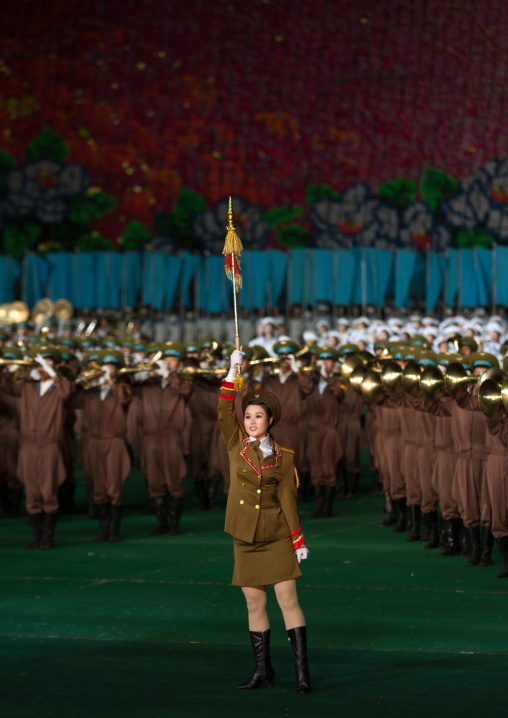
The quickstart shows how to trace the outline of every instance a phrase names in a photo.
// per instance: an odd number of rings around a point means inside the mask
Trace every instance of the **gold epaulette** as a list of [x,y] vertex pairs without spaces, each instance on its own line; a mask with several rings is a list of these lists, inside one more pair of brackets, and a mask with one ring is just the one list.
[[294,455],[295,453],[295,451],[288,448],[287,448],[280,446],[281,451],[283,451]]

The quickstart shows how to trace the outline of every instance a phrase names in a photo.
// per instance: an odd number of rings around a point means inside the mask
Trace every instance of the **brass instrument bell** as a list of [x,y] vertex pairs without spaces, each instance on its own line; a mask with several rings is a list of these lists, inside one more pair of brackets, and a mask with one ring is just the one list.
[[401,382],[403,371],[399,364],[393,360],[387,360],[384,364],[381,373],[381,378],[384,385],[391,393],[398,393],[402,390]]
[[468,386],[469,384],[478,382],[478,377],[469,375],[465,368],[458,362],[452,362],[448,367],[445,376],[445,385],[448,392],[454,399],[461,399],[466,395]]
[[361,392],[364,399],[368,402],[378,403],[383,397],[386,390],[381,378],[380,372],[370,368],[365,375],[361,384]]
[[69,319],[73,316],[74,310],[71,302],[66,299],[60,299],[55,302],[54,307],[54,315],[56,319],[65,321]]
[[413,360],[409,360],[403,370],[401,381],[403,389],[409,394],[414,395],[418,393],[421,374],[421,367]]
[[43,324],[47,321],[53,316],[54,312],[54,305],[52,301],[48,298],[42,298],[35,304],[30,313],[32,321],[37,325]]
[[501,388],[493,379],[485,379],[479,388],[478,393],[479,404],[482,411],[487,418],[494,419],[500,418],[505,409],[503,402],[503,398]]
[[366,366],[364,362],[359,358],[357,354],[349,354],[346,358],[342,364],[341,369],[341,373],[343,378],[348,379],[358,367],[362,366]]
[[365,376],[369,370],[364,364],[359,364],[349,376],[349,383],[357,394],[362,395],[362,383]]
[[430,366],[423,369],[420,379],[420,388],[423,396],[435,402],[442,395],[445,387],[445,380],[443,372],[437,367],[434,366]]

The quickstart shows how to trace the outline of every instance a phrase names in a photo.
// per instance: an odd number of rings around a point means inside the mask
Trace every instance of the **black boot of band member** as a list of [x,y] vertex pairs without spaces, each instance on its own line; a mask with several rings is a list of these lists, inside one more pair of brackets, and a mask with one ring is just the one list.
[[10,490],[8,486],[0,487],[0,502],[1,510],[0,519],[4,518],[8,518],[12,517],[12,506],[11,499]]
[[29,514],[29,522],[32,528],[32,539],[30,543],[25,547],[28,549],[38,549],[39,547],[42,536],[43,523],[44,517],[42,511],[41,513]]
[[406,540],[409,542],[415,542],[420,540],[421,514],[421,509],[420,505],[414,505],[410,507],[411,519],[411,529],[409,534]]
[[204,511],[209,509],[209,501],[207,493],[207,487],[205,481],[195,481],[195,488],[198,499],[198,503],[194,510],[195,511]]
[[[397,506],[397,522],[393,531],[396,533],[406,532],[406,498],[403,498],[396,500]],[[395,503],[395,500],[391,500]]]
[[356,498],[358,488],[359,480],[360,473],[350,473],[348,481],[348,489],[347,493],[346,498],[351,499]]
[[149,532],[149,535],[163,535],[168,533],[167,506],[167,501],[166,496],[154,497],[155,514],[157,522],[157,526]]
[[323,518],[324,514],[324,505],[326,497],[326,487],[323,485],[316,485],[315,488],[316,504],[316,508],[315,512],[311,516],[311,518]]
[[397,522],[397,518],[394,506],[395,502],[393,502],[388,492],[384,493],[385,499],[385,517],[380,526],[386,527],[395,525]]
[[333,517],[333,506],[336,493],[336,486],[326,486],[325,488],[324,499],[323,504],[322,517]]
[[93,520],[99,517],[98,509],[98,505],[94,502],[94,491],[93,486],[88,486],[86,487],[88,502],[88,512],[83,516],[84,520]]
[[480,566],[489,566],[493,565],[492,557],[492,553],[494,538],[492,534],[491,527],[485,525],[482,529],[482,536],[481,551],[479,563]]
[[207,490],[208,502],[208,506],[210,510],[215,511],[219,510],[219,508],[215,503],[215,499],[217,492],[218,485],[218,481],[213,481],[209,480]]
[[469,566],[478,566],[480,561],[481,551],[480,530],[480,526],[476,526],[467,528],[469,536],[471,545],[471,556],[469,561],[464,565]]
[[108,542],[115,543],[120,541],[119,535],[119,531],[121,522],[122,512],[122,506],[115,505],[111,505],[110,510],[110,530]]
[[179,535],[179,525],[183,509],[183,503],[184,499],[180,497],[172,497],[171,501],[170,516],[169,535]]
[[462,523],[461,519],[442,519],[442,528],[445,534],[446,544],[445,548],[439,555],[442,557],[450,557],[460,555],[460,532]]
[[472,549],[469,531],[464,525],[461,519],[460,528],[460,535],[459,535],[461,555],[465,557],[471,557],[471,553]]
[[293,650],[294,663],[297,689],[298,694],[307,694],[311,692],[311,680],[308,666],[307,649],[306,626],[286,630]]
[[102,542],[106,542],[109,540],[110,530],[110,507],[109,503],[98,504],[99,530],[99,534],[93,541],[97,543]]
[[21,508],[23,497],[23,489],[11,489],[11,515],[13,518],[17,518],[21,517]]
[[500,578],[508,578],[508,536],[498,538],[498,548],[501,558],[502,563],[502,567],[497,576]]
[[347,471],[344,469],[338,471],[336,476],[337,480],[338,498],[346,498],[347,493],[348,489],[347,490],[348,482],[348,476]]
[[249,680],[237,686],[241,690],[258,689],[266,679],[269,689],[273,686],[275,674],[270,658],[270,628],[263,632],[258,632],[250,631],[250,638],[255,660],[255,667],[252,675]]
[[39,545],[39,549],[52,549],[54,546],[54,536],[57,519],[57,511],[52,513],[45,513],[44,517],[42,535]]
[[433,511],[425,514],[427,522],[428,534],[428,541],[424,547],[424,549],[435,549],[439,547],[439,535],[438,516],[437,511]]

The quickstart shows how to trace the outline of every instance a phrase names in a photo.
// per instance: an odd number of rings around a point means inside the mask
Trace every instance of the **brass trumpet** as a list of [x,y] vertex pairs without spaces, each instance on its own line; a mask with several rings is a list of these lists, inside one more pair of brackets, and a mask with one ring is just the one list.
[[402,388],[409,394],[414,396],[418,394],[420,390],[421,367],[414,361],[410,359],[406,364],[402,373],[401,384],[402,382]]
[[4,357],[0,357],[0,366],[14,365],[31,367],[33,368],[39,364],[35,360],[15,359],[9,359]]
[[381,374],[379,370],[372,369],[368,369],[361,383],[361,393],[364,399],[368,402],[378,403],[382,400],[386,390],[381,378]]
[[479,378],[478,396],[480,408],[487,418],[498,419],[502,415],[504,411],[508,411],[508,382],[507,373],[495,367],[484,372]]
[[402,392],[402,386],[401,382],[403,374],[402,368],[394,360],[387,360],[384,364],[381,373],[381,380],[389,392],[396,394]]
[[148,376],[145,378],[152,378],[159,375],[158,367],[155,366],[162,356],[162,351],[158,350],[150,360],[136,364],[130,367],[123,367],[118,370],[117,376],[122,376],[139,372],[144,371],[148,372]]
[[355,392],[361,396],[362,396],[362,382],[366,375],[369,370],[365,365],[359,365],[354,370],[349,376],[349,383],[352,387]]
[[445,377],[441,370],[438,367],[430,366],[424,369],[420,377],[420,388],[422,393],[425,398],[435,401],[443,394],[445,387]]

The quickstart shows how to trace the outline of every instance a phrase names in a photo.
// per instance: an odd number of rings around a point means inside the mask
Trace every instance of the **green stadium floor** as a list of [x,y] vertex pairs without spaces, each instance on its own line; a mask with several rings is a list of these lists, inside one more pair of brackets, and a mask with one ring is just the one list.
[[337,518],[312,520],[313,500],[301,504],[302,521],[310,553],[297,588],[307,620],[314,693],[305,697],[295,693],[291,651],[273,592],[269,588],[269,608],[272,626],[272,660],[277,674],[274,689],[238,692],[235,685],[250,676],[252,661],[244,604],[240,590],[229,585],[232,571],[232,539],[222,532],[224,511],[200,513],[190,511],[196,500],[189,484],[181,536],[149,537],[154,517],[140,515],[145,503],[144,481],[134,472],[125,484],[125,515],[119,544],[93,544],[97,523],[82,521],[86,498],[81,483],[77,491],[77,513],[60,517],[54,551],[25,551],[30,531],[24,519],[0,521],[0,715],[7,717],[138,717],[149,718],[185,716],[319,716],[471,716],[506,708],[506,683],[508,671],[508,581],[498,580],[499,559],[496,549],[492,568],[466,568],[462,557],[444,559],[386,528],[379,528],[381,499],[367,496],[371,481],[365,474],[357,501],[337,501]]

